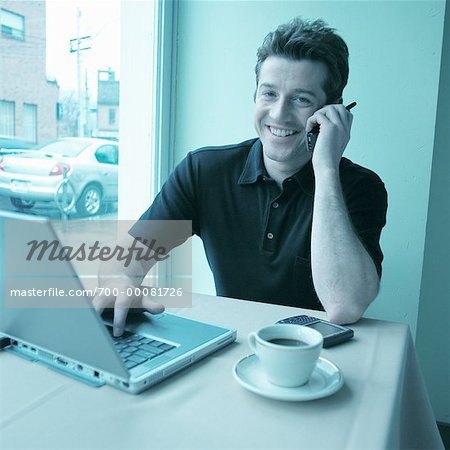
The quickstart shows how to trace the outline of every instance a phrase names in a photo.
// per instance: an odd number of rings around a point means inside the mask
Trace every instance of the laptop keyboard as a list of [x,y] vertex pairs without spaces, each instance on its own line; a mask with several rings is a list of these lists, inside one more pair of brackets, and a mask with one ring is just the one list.
[[112,333],[112,327],[108,326],[107,327],[113,339],[116,350],[124,361],[127,368],[130,369],[154,358],[176,347],[158,340],[149,338],[126,331],[119,337],[114,337]]

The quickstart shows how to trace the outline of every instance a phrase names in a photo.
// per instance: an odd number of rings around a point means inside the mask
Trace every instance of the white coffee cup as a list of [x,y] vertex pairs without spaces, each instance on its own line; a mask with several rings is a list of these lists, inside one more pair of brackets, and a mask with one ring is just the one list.
[[275,385],[286,387],[296,387],[307,383],[313,371],[319,357],[323,343],[323,337],[321,333],[309,327],[291,324],[277,324],[265,327],[248,335],[248,342],[250,347],[258,357],[263,370],[269,382]]

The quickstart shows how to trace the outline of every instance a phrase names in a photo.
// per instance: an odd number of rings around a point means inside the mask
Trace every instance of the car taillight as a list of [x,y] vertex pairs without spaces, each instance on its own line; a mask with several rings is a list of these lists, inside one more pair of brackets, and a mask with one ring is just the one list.
[[51,176],[55,176],[62,175],[66,170],[66,173],[69,172],[70,168],[71,167],[67,164],[63,163],[57,163],[51,170],[49,174]]

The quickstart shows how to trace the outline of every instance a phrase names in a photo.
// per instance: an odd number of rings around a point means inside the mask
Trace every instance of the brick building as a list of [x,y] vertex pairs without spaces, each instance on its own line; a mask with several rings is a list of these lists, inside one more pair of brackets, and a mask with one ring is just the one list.
[[59,88],[56,81],[47,80],[46,67],[46,1],[30,0],[32,1],[0,0],[0,135],[11,136],[38,143],[42,143],[58,137],[58,106]]

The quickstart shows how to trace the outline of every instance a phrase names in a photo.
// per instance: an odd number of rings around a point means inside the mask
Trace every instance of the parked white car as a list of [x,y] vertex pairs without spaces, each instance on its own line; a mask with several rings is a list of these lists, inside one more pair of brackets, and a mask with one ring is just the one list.
[[118,168],[118,143],[110,140],[91,138],[63,138],[48,143],[32,150],[24,150],[17,152],[0,154],[0,195],[9,196],[13,205],[22,210],[32,208],[36,202],[52,202],[69,211],[75,205],[78,213],[85,216],[96,215],[107,202],[117,202]]

